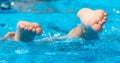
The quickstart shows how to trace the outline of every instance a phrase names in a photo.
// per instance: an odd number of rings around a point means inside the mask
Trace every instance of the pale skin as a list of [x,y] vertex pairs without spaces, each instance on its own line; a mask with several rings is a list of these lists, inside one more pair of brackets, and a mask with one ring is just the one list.
[[[107,14],[103,10],[91,10],[92,9],[84,8],[79,11],[78,14],[77,14],[80,19],[82,24],[83,23],[84,25],[87,25],[90,26],[94,31],[99,32],[102,31],[102,27],[104,23],[106,22]],[[69,37],[82,37],[80,36],[82,34],[81,31],[80,31],[78,26],[72,29],[68,34]],[[86,19],[87,19],[87,23],[86,23]],[[91,16],[92,14],[93,16]],[[91,17],[89,17],[90,15]],[[87,19],[88,18],[88,19]],[[89,31],[88,31],[89,32]]]
[[[10,37],[12,37],[14,40],[19,41],[23,41],[27,42],[28,41],[32,41],[36,35],[40,35],[42,32],[42,30],[39,24],[25,21],[19,21],[17,25],[17,28],[16,32],[9,32],[5,35],[3,39]],[[103,25],[106,21],[107,14],[102,10],[93,10],[86,8],[82,8],[84,9],[79,10],[77,14],[80,19],[81,23],[82,24],[86,25],[92,28],[94,31],[99,32],[103,29],[102,28]],[[81,38],[82,37],[81,34],[84,33],[82,29],[81,31],[79,26],[78,26],[74,28],[65,36],[65,38],[69,38],[76,37]]]

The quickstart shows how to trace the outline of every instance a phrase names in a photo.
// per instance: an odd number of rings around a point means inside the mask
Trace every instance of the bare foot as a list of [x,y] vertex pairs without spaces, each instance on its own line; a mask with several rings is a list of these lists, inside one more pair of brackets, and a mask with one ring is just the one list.
[[86,8],[81,9],[78,13],[78,17],[82,20],[80,21],[85,25],[86,25],[90,26],[93,30],[97,31],[101,31],[102,29],[102,25],[105,23],[107,14],[102,10],[93,10]]
[[32,41],[36,35],[37,35],[41,34],[42,30],[39,25],[39,24],[25,21],[20,21],[19,23],[18,21],[17,28],[15,35],[15,40],[20,41]]
[[17,22],[19,23],[16,25],[22,29],[29,31],[31,31],[37,34],[40,34],[42,30],[41,29],[39,24],[30,22],[24,21],[19,21],[21,22]]

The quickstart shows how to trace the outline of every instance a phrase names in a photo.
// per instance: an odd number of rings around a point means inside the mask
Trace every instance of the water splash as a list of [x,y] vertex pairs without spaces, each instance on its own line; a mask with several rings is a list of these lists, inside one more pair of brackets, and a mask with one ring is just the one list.
[[23,49],[18,50],[20,49],[14,51],[16,52],[14,53],[21,54],[29,53],[29,50]]

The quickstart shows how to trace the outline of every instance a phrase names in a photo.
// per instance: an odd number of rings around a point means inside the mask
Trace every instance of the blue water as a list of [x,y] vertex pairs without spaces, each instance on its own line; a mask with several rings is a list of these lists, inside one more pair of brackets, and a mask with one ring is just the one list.
[[[17,42],[13,40],[10,40],[0,41],[0,63],[46,63],[120,63],[120,9],[119,5],[120,1],[118,0],[114,1],[114,0],[89,0],[69,0],[61,1],[63,0],[51,1],[44,0],[41,4],[35,3],[35,4],[38,8],[30,12],[28,12],[28,10],[21,11],[23,10],[19,9],[20,8],[18,7],[23,5],[19,5],[11,10],[12,9],[6,10],[1,10],[0,17],[0,37],[3,37],[7,32],[16,30],[16,25],[19,20],[27,20],[31,22],[36,22],[40,24],[43,30],[43,32],[41,36],[37,36],[33,42]],[[104,27],[102,32],[100,32],[99,37],[100,35],[99,39],[95,40],[81,40],[77,38],[68,39],[64,40],[55,41],[43,42],[39,41],[40,38],[50,37],[57,36],[61,36],[65,35],[74,27],[78,24],[81,23],[76,15],[76,14],[79,9],[83,8],[85,7],[93,9],[103,9],[108,15],[108,17],[107,21],[103,27]],[[55,11],[45,11],[49,8]],[[26,6],[30,5],[31,4],[27,3]],[[24,8],[26,8],[25,5]]]

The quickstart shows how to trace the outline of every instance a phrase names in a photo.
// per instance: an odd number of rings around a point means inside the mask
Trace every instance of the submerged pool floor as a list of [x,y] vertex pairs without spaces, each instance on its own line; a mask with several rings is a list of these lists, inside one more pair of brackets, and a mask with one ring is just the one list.
[[[7,32],[16,30],[16,25],[19,20],[27,20],[31,22],[36,22],[40,24],[43,30],[43,32],[41,36],[37,36],[33,42],[17,42],[13,40],[10,40],[0,41],[0,63],[43,63],[120,63],[120,18],[119,7],[116,7],[116,5],[111,5],[111,7],[107,7],[107,5],[104,5],[99,7],[99,5],[90,3],[89,0],[85,3],[88,5],[78,4],[85,2],[83,1],[80,2],[79,0],[77,1],[71,1],[71,3],[69,5],[71,4],[70,8],[65,5],[63,5],[65,3],[57,3],[62,5],[58,5],[57,9],[60,11],[63,11],[61,6],[66,7],[64,10],[66,11],[64,12],[55,12],[41,13],[35,14],[37,13],[21,13],[23,12],[5,13],[5,12],[0,14],[0,37],[3,37]],[[61,36],[66,35],[69,31],[80,23],[80,22],[77,16],[76,15],[77,11],[83,7],[87,7],[93,9],[97,9],[101,8],[106,11],[107,15],[108,13],[108,17],[107,21],[103,27],[103,31],[99,33],[99,39],[95,40],[80,40],[79,38],[65,39],[67,40],[51,41],[43,42],[39,41],[39,39],[47,37],[57,36]],[[72,8],[72,12],[68,12],[68,10],[71,10]],[[72,5],[77,7],[76,8],[72,7]]]

